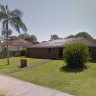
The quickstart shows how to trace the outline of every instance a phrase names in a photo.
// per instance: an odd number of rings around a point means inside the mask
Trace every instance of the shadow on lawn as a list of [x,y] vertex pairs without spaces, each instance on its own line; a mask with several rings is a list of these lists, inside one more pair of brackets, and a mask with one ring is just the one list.
[[81,72],[88,68],[87,66],[77,68],[75,67],[76,68],[71,68],[67,66],[64,66],[60,68],[61,71],[68,72],[72,72],[76,73]]

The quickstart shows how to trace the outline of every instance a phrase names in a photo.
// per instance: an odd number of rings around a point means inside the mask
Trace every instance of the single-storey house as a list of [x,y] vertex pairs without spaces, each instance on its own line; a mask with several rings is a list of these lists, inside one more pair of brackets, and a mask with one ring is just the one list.
[[3,50],[3,45],[0,41],[0,52],[4,51]]
[[[11,54],[9,54],[10,56],[15,55],[19,55],[21,51],[25,48],[32,46],[33,44],[25,40],[21,39],[16,39],[18,40],[13,40],[8,42],[9,53]],[[7,51],[6,53],[7,49],[6,42],[3,42],[0,46],[0,57],[6,57],[6,55]]]
[[[33,44],[23,39],[16,39],[18,40],[13,40],[8,42],[9,47],[9,51],[21,51],[25,48],[32,46]],[[4,45],[5,47],[5,51],[6,49],[6,41]]]
[[66,45],[73,42],[77,42],[81,41],[85,43],[89,48],[91,55],[91,57],[95,58],[96,56],[96,42],[93,41],[95,40],[91,40],[84,38],[78,37],[80,38],[69,38],[56,40],[48,41],[38,44],[36,44],[32,46],[27,48],[27,56],[37,58],[54,58],[52,59],[62,58],[63,54],[63,50]]

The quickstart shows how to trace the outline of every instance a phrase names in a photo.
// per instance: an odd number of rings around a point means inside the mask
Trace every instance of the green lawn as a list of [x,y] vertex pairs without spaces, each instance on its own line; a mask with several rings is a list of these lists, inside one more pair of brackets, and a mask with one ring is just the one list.
[[64,62],[60,60],[55,60],[48,64],[44,65],[43,65],[36,67],[32,68],[19,72],[12,74],[10,74],[10,76],[24,80],[32,83],[40,85],[45,86],[59,90],[63,92],[66,92],[73,95],[78,96],[96,96],[96,63],[88,63],[87,65],[88,67],[84,69],[76,69],[70,70],[65,67],[64,68],[63,67],[64,71],[62,71],[62,67],[64,64]]
[[[59,90],[63,92],[66,92],[73,95],[78,96],[96,96],[96,63],[89,63],[87,64],[87,68],[83,69],[79,69],[81,68],[71,70],[65,67],[63,69],[62,67],[65,63],[63,61],[59,60],[53,60],[53,61],[47,64],[38,66],[36,67],[31,68],[18,72],[10,74],[8,75],[19,79],[20,79],[36,84],[49,87],[55,89]],[[5,59],[0,59],[0,73],[3,73],[18,69],[19,69],[20,61],[20,59],[23,57],[13,57],[11,58],[10,59],[10,65],[6,65]],[[46,59],[37,59],[27,58],[28,62],[28,64],[38,63],[46,61]]]
[[0,73],[4,74],[5,73],[10,72],[14,70],[20,69],[20,63],[21,59],[27,59],[28,66],[30,64],[34,64],[43,62],[47,60],[48,59],[35,59],[22,57],[10,57],[10,65],[7,65],[7,59],[6,58],[4,59],[0,59]]

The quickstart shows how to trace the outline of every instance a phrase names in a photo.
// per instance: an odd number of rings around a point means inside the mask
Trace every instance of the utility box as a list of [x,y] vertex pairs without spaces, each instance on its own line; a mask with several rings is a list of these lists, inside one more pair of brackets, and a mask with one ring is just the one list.
[[21,59],[21,68],[26,67],[27,67],[27,59]]

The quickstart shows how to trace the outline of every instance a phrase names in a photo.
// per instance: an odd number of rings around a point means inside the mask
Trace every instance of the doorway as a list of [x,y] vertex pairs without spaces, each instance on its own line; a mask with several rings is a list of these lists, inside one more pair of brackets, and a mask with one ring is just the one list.
[[59,48],[59,58],[62,58],[63,56],[63,48]]

